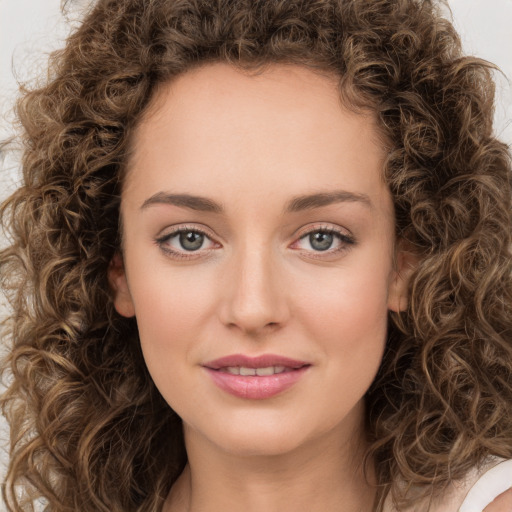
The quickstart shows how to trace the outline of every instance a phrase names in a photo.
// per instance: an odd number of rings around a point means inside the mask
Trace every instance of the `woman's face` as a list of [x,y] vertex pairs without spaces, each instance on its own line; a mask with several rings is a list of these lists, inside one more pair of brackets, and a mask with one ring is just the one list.
[[181,76],[158,90],[148,113],[135,132],[133,152],[122,196],[123,261],[116,257],[109,272],[118,312],[125,316],[136,316],[145,362],[160,393],[183,420],[187,442],[202,442],[235,454],[279,454],[332,435],[342,440],[362,436],[363,398],[378,369],[385,345],[388,309],[399,310],[406,285],[393,266],[394,226],[392,199],[382,177],[384,154],[373,117],[348,112],[340,106],[335,81],[298,66],[275,65],[257,77],[250,77],[225,64],[211,64]]

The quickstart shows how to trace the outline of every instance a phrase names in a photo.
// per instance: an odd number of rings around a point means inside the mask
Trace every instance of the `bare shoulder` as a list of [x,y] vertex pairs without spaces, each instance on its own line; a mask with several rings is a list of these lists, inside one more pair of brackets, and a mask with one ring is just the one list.
[[485,508],[483,512],[512,512],[512,487],[498,496],[487,506]]
[[508,512],[512,512],[512,459],[508,460],[496,457],[489,457],[486,461],[470,470],[463,479],[451,481],[441,495],[420,502],[416,501],[413,506],[405,510],[394,506],[389,496],[384,508],[384,512]]

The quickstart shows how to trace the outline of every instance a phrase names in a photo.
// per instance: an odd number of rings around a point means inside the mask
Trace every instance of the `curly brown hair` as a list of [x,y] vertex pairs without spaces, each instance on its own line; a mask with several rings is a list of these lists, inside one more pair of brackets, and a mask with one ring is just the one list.
[[421,255],[410,285],[410,305],[405,313],[391,315],[388,344],[379,374],[367,395],[368,461],[375,465],[379,486],[377,511],[390,491],[400,507],[418,496],[405,493],[410,486],[426,493],[438,492],[491,454],[512,459],[512,410],[511,161],[507,146],[492,135],[493,65],[462,54],[459,38],[438,1],[422,0],[98,0],[63,49],[52,54],[50,77],[45,85],[25,92],[16,105],[23,130],[23,185],[1,205],[1,218],[11,242],[1,253],[1,280],[12,308],[7,335],[12,347],[2,369],[10,381],[1,403],[11,429],[10,462],[3,493],[8,511],[33,510],[33,500],[43,497],[52,511],[158,511],[186,462],[181,421],[156,390],[143,361],[135,321],[116,314],[107,278],[108,266],[120,244],[119,207],[124,165],[130,152],[130,136],[148,104],[156,86],[198,65],[221,61],[252,71],[274,63],[291,63],[336,74],[343,103],[354,109],[369,108],[376,112],[389,155],[383,172],[394,199],[397,236]]

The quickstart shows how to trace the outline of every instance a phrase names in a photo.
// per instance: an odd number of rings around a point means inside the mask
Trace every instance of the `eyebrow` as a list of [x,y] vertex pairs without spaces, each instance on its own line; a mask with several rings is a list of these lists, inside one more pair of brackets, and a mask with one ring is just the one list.
[[[291,199],[285,206],[284,213],[294,213],[306,210],[313,209],[337,203],[352,202],[356,202],[362,204],[367,207],[371,208],[372,204],[370,198],[365,194],[349,192],[349,191],[338,190],[338,191],[316,193],[297,196]],[[145,200],[140,209],[145,209],[153,205],[164,204],[172,205],[186,208],[197,211],[221,214],[225,211],[224,207],[220,204],[208,198],[187,194],[175,194],[159,192]]]
[[339,190],[338,191],[326,192],[303,195],[292,198],[286,205],[285,212],[290,213],[327,206],[335,203],[352,202],[360,203],[367,207],[372,207],[371,201],[368,195],[360,193],[355,193],[347,191]]
[[198,211],[216,213],[223,213],[224,209],[221,205],[210,199],[198,196],[187,194],[174,194],[159,192],[145,200],[140,209],[145,209],[150,206],[154,205],[163,204],[173,205]]

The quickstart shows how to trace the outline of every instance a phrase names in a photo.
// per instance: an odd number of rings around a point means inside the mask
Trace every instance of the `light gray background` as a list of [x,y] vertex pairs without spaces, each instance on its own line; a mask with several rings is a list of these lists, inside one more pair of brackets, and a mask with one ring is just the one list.
[[[65,19],[60,12],[60,0],[0,0],[0,139],[12,134],[11,115],[10,109],[17,90],[15,75],[22,81],[32,79],[37,76],[44,76],[47,53],[61,46],[71,27],[75,24],[81,10],[89,4],[88,0],[71,0],[71,11]],[[450,0],[455,24],[462,36],[466,53],[476,55],[498,64],[509,79],[500,75],[496,76],[498,97],[495,120],[495,133],[508,144],[512,144],[512,33],[512,0]],[[17,161],[14,154],[0,160],[0,200],[6,197],[17,181]],[[1,447],[5,445],[7,439],[4,420],[0,418],[0,476],[3,472],[6,456]],[[0,318],[6,314],[0,302]]]

